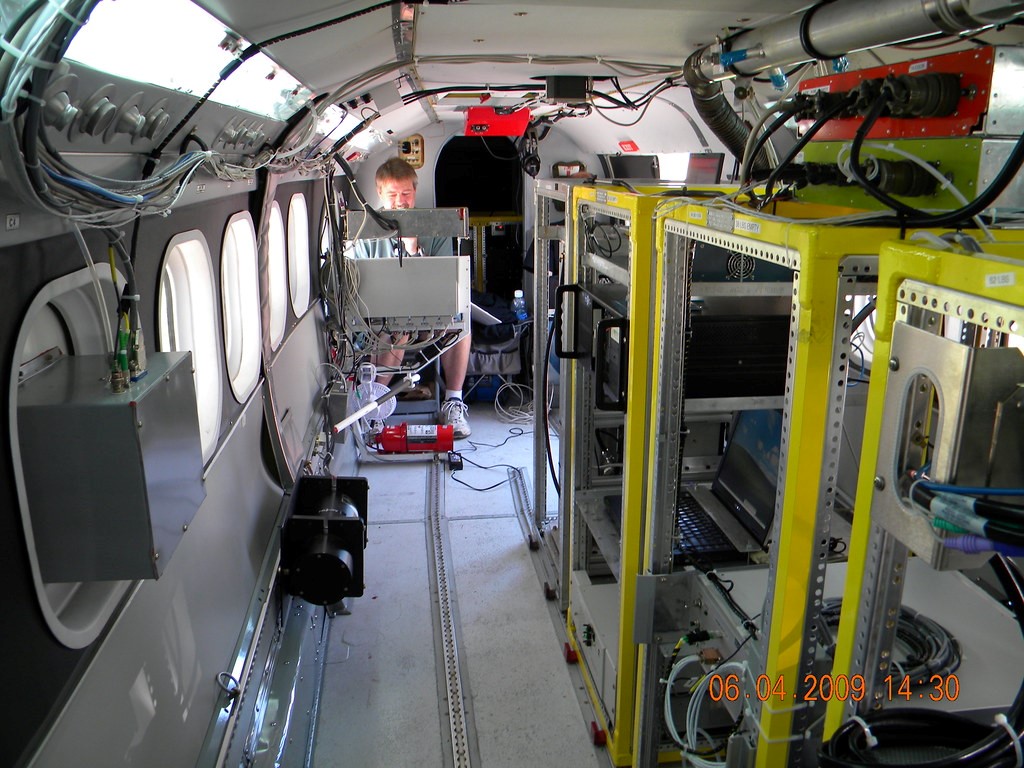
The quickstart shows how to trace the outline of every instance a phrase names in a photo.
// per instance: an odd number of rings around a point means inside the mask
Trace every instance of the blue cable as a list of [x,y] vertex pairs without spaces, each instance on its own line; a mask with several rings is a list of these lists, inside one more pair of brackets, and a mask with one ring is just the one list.
[[929,481],[921,481],[920,486],[932,491],[939,491],[964,495],[989,496],[1024,496],[1024,488],[997,488],[973,486],[961,486],[931,482]]
[[130,196],[114,193],[91,183],[65,176],[44,165],[43,170],[53,179],[74,188],[100,196],[115,202],[131,205],[135,205],[145,201],[148,196],[140,195]]

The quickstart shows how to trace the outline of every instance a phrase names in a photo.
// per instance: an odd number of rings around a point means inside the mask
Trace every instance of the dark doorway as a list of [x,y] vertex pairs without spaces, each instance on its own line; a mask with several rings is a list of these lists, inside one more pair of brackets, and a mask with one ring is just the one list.
[[435,197],[437,207],[468,207],[472,216],[522,215],[522,177],[516,147],[507,137],[457,136],[449,140],[441,150],[435,172]]
[[514,290],[522,288],[523,238],[522,174],[516,146],[508,137],[457,136],[448,141],[439,153],[434,181],[436,207],[466,207],[470,212],[471,240],[462,252],[472,255],[473,288],[478,292],[495,294],[504,299],[511,299]]

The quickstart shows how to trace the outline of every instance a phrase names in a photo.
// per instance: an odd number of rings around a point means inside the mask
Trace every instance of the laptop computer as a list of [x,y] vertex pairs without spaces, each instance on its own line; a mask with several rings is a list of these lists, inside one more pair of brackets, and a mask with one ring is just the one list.
[[674,559],[677,564],[695,563],[715,565],[747,562],[752,553],[763,551],[774,518],[782,429],[782,411],[777,409],[739,411],[734,420],[728,442],[711,486],[687,485],[680,489],[676,510],[677,536],[674,548]]
[[478,304],[471,302],[471,318],[473,322],[489,326],[502,324],[503,321]]

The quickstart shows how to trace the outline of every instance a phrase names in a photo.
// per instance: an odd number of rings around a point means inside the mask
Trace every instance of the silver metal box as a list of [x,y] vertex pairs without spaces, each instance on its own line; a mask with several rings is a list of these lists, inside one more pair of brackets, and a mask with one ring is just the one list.
[[34,539],[44,582],[145,579],[160,577],[205,495],[202,477],[203,463],[190,352],[150,354],[148,374],[122,394],[113,394],[106,380],[109,374],[107,358],[101,355],[68,356],[24,382],[19,388],[17,417],[21,454]]
[[[402,236],[410,237],[469,238],[469,217],[468,208],[442,208],[430,209],[422,208],[381,210],[380,215],[386,219],[397,223]],[[346,229],[353,236],[357,235],[361,239],[373,239],[388,238],[397,234],[394,230],[382,228],[374,217],[368,217],[364,210],[347,210],[346,215]]]
[[345,306],[348,318],[362,317],[373,327],[392,331],[447,330],[465,332],[469,331],[471,296],[470,265],[469,256],[435,256],[423,257],[352,259],[350,263],[358,278],[357,299]]
[[[932,446],[930,475],[938,481],[970,486],[1011,486],[1020,479],[1024,433],[1016,404],[1024,375],[1024,358],[1016,348],[977,348],[964,345],[899,321],[893,325],[890,366],[883,415],[884,430],[880,436],[872,517],[884,528],[935,569],[959,569],[982,566],[991,553],[966,554],[941,545],[945,534],[934,529],[926,515],[907,504],[902,482],[912,453],[925,439]],[[1000,404],[1007,405],[1005,418],[1001,417]]]

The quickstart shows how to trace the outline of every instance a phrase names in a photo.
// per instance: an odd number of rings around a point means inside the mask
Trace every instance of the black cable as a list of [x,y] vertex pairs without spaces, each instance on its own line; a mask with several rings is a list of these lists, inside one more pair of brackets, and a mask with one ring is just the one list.
[[[548,410],[545,406],[543,410],[543,420],[545,435],[546,452],[549,468],[556,493],[560,497],[560,484],[558,480],[558,473],[555,466],[550,436],[550,427]],[[554,322],[549,324],[547,335],[545,357],[542,376],[543,394],[542,400],[546,397],[549,380],[549,362],[554,334]],[[536,273],[534,279],[538,279]]]
[[508,431],[509,435],[501,443],[495,444],[491,444],[467,440],[466,442],[476,450],[480,447],[497,448],[501,447],[508,443],[512,439],[529,433],[520,427],[510,427]]
[[892,91],[888,85],[888,77],[886,83],[881,89],[857,130],[851,144],[849,160],[850,169],[854,179],[863,190],[887,207],[893,209],[902,218],[908,218],[918,212],[912,207],[907,205],[885,193],[869,181],[860,163],[860,153],[867,135],[883,112],[889,105],[892,99]]
[[[470,93],[478,93],[481,89],[481,85],[462,85],[460,86],[444,86],[435,88],[412,91],[402,96],[403,103],[408,104],[431,96],[465,92]],[[490,84],[485,88],[489,91],[500,92],[530,91],[537,89],[537,82],[514,85],[496,85]],[[507,107],[501,107],[498,111],[513,111]]]
[[179,153],[184,154],[190,144],[195,143],[201,151],[205,152],[209,151],[209,146],[193,131],[188,134],[183,141]]
[[[884,756],[891,755],[895,761],[887,764],[906,764],[902,750],[939,748],[946,753],[926,761],[917,758],[914,763],[919,768],[1007,768],[1018,764],[1016,750],[1022,738],[1022,715],[1024,711],[1024,685],[1023,683],[1007,713],[1008,724],[1016,736],[1016,743],[1006,728],[976,723],[961,716],[934,710],[898,709],[864,713],[859,721],[849,720],[839,727],[829,740],[823,744],[819,753],[819,765],[825,768],[843,768],[884,765]],[[1019,626],[1024,635],[1024,580],[1014,564],[1003,556],[994,556],[989,562],[1002,586]],[[865,725],[869,728],[877,744],[868,745]]]
[[479,137],[486,152],[493,158],[497,160],[509,162],[518,160],[519,156],[518,154],[510,156],[503,156],[496,154],[488,145],[486,136],[481,135]]
[[[451,473],[452,480],[472,490],[482,492],[492,490],[511,482],[511,478],[507,478],[490,486],[482,487],[477,487],[463,481],[455,477],[455,473],[461,470],[453,469]],[[489,466],[481,465],[471,461],[463,455],[462,457],[463,461],[481,469],[494,469],[498,467],[506,467],[511,469],[517,473],[520,473],[520,469],[507,464],[500,464]]]
[[709,581],[720,593],[732,611],[741,619],[742,625],[751,636],[756,638],[758,630],[752,617],[748,616],[741,606],[737,603],[730,593],[730,590],[726,588],[723,581],[714,570],[707,570],[705,575]]
[[397,232],[396,237],[400,237],[400,227],[397,221],[385,217],[378,211],[365,202],[365,197],[359,189],[357,183],[355,174],[345,159],[339,154],[335,154],[334,158],[355,190],[358,197],[364,204],[364,210],[382,229]]
[[766,183],[765,196],[763,204],[771,198],[773,187],[780,174],[792,163],[794,159],[824,126],[836,116],[847,109],[849,105],[847,100],[838,100],[815,121],[789,151],[785,157],[771,173]]
[[851,324],[851,332],[856,331],[871,314],[875,310],[877,297],[872,297],[869,301],[853,318]]
[[[797,108],[784,110],[767,128],[765,128],[757,138],[752,148],[749,156],[752,158],[757,156],[773,135],[791,119]],[[744,179],[740,181],[746,183],[750,179]]]
[[809,27],[814,14],[823,6],[827,5],[835,1],[833,0],[823,0],[807,10],[801,17],[799,27],[799,40],[802,48],[810,57],[816,60],[829,60],[836,57],[830,55],[822,54],[813,44],[810,38]]
[[1022,133],[1005,163],[988,187],[972,201],[957,209],[939,214],[930,214],[914,209],[912,215],[904,219],[876,218],[864,223],[874,227],[892,226],[940,228],[947,227],[957,227],[979,215],[997,199],[1014,179],[1024,163],[1024,135]]
[[[901,605],[897,619],[896,635],[908,651],[905,658],[897,660],[893,654],[890,662],[892,670],[907,678],[912,689],[930,685],[931,677],[936,674],[944,677],[957,671],[961,665],[962,656],[960,644],[946,629],[933,620]],[[839,626],[842,603],[841,598],[829,598],[822,601],[820,615],[831,632]]]
[[[334,142],[330,150],[324,153],[325,156],[330,156],[336,154],[343,148],[357,135],[372,123],[379,116],[379,112],[363,119],[360,122],[344,135]],[[317,147],[313,147],[310,152],[314,151]]]
[[[985,520],[984,527],[984,536],[992,540],[1017,546],[1024,546],[1024,516],[1019,508],[970,495],[962,496],[972,502],[974,513]],[[925,482],[910,485],[911,500],[929,509],[936,497],[936,492]]]
[[975,510],[977,514],[987,519],[1020,527],[1024,525],[1024,509],[1020,506],[985,498],[978,498],[975,503]]

